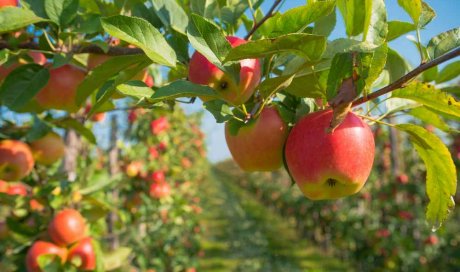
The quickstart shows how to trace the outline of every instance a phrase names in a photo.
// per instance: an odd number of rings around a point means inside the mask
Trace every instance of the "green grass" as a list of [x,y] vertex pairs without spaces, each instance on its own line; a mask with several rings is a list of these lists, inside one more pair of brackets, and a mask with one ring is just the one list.
[[253,196],[235,184],[235,177],[213,168],[208,179],[201,186],[204,211],[202,221],[204,228],[202,245],[206,255],[200,259],[198,271],[243,271],[247,272],[256,271],[349,271],[349,267],[338,260],[327,255],[300,238],[296,232],[292,222],[279,216],[256,200]]

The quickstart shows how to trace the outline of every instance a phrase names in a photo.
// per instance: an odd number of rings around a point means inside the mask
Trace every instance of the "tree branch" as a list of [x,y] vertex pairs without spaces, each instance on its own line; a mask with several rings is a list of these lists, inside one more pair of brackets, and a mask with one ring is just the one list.
[[[85,53],[102,54],[114,56],[125,55],[134,55],[145,54],[142,50],[138,48],[121,47],[115,46],[108,46],[108,51],[106,54],[98,45],[84,45],[82,46],[76,46],[70,51],[64,51],[64,53],[75,53],[73,54]],[[40,49],[37,43],[30,42],[19,44],[18,46],[14,47],[10,45],[5,41],[0,41],[0,50],[5,49],[15,50],[18,49],[25,49],[40,50]]]
[[414,78],[423,72],[427,70],[444,62],[454,58],[460,55],[460,48],[456,48],[456,49],[429,62],[422,64],[416,68],[400,78],[394,82],[366,96],[358,99],[353,102],[352,106],[357,106],[371,100],[388,93],[394,90],[398,89],[402,87],[410,80]]
[[245,40],[248,40],[261,25],[268,19],[273,16],[273,13],[276,8],[280,3],[281,5],[282,0],[275,0],[273,4],[268,12],[259,22],[255,23],[251,30],[248,33],[245,37]]

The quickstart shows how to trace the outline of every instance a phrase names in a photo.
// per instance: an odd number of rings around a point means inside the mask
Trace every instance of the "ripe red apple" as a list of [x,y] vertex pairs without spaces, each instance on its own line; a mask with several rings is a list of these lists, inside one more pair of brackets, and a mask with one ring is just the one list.
[[162,152],[166,151],[168,146],[167,142],[163,141],[162,141],[158,144],[157,149]]
[[433,234],[431,234],[424,242],[425,244],[430,245],[435,245],[439,243],[439,240],[437,236]]
[[287,166],[293,178],[305,196],[313,200],[328,199],[335,199],[356,193],[362,188],[370,173],[373,163],[375,146],[372,132],[368,125],[353,113],[349,112],[343,122],[331,133],[326,132],[333,117],[332,110],[326,110],[313,113],[306,116],[299,121],[291,131],[286,143],[285,151]]
[[[247,59],[240,61],[241,68],[240,71],[240,81],[238,86],[232,78],[210,62],[201,54],[199,52],[195,52],[192,56],[190,63],[188,79],[192,82],[198,84],[207,85],[216,90],[223,98],[225,100],[232,104],[239,105],[244,103],[251,97],[254,92],[256,87],[259,83],[261,76],[261,69],[259,59]],[[245,43],[245,40],[237,37],[228,36],[227,39],[231,46],[235,47]]]
[[181,165],[185,168],[187,169],[188,168],[192,167],[193,165],[192,161],[188,158],[184,157],[185,158],[181,158]]
[[407,184],[409,181],[409,177],[405,174],[401,174],[397,176],[397,181],[401,184]]
[[270,171],[278,169],[283,164],[283,147],[288,134],[288,129],[286,124],[284,123],[275,107],[268,107],[263,109],[258,119],[245,126],[241,127],[236,135],[231,134],[227,123],[225,129],[225,135],[228,146],[233,158],[240,167],[245,171]]
[[152,181],[157,183],[164,182],[165,180],[165,173],[162,171],[156,171],[151,174],[151,179]]
[[68,64],[54,69],[50,69],[50,78],[46,86],[37,94],[36,98],[40,106],[46,109],[53,109],[64,110],[70,112],[75,112],[79,109],[76,103],[76,94],[78,86],[85,79],[85,73],[78,68]]
[[168,183],[163,181],[164,182],[155,182],[151,184],[149,194],[150,192],[150,196],[157,199],[163,198],[169,196],[171,192],[171,189]]
[[3,180],[0,180],[0,193],[7,193],[9,187],[9,183]]
[[18,6],[18,0],[0,0],[0,9],[1,7],[10,6]]
[[153,159],[155,159],[159,158],[159,153],[157,148],[158,147],[152,146],[148,148],[150,158]]
[[78,257],[81,261],[81,265],[77,267],[81,270],[94,270],[96,267],[96,256],[94,248],[92,244],[92,238],[88,237],[86,237],[78,242],[73,246],[69,249],[69,261],[73,261],[71,260]]
[[29,144],[35,159],[37,163],[45,165],[51,165],[63,158],[65,151],[65,145],[64,141],[61,136],[54,132],[50,132],[41,138],[32,142]]
[[147,75],[147,76],[144,81],[145,84],[149,87],[153,87],[154,85],[154,80],[152,76],[151,75]]
[[150,125],[152,134],[157,135],[169,129],[170,125],[167,118],[163,116],[164,117],[160,117],[152,121]]
[[26,260],[26,267],[28,272],[39,272],[43,271],[39,268],[38,261],[38,257],[42,255],[56,255],[61,259],[61,263],[65,263],[67,256],[67,249],[59,247],[53,243],[42,241],[35,241],[29,249],[27,253]]
[[7,192],[7,194],[11,195],[15,195],[26,196],[27,194],[27,188],[24,184],[20,183],[15,183],[17,184],[13,184],[9,185]]
[[0,179],[8,181],[14,181],[19,180],[23,178],[29,174],[32,170],[34,165],[34,161],[32,153],[28,145],[20,141],[14,140],[4,140],[0,142]]
[[73,209],[64,209],[56,214],[50,223],[48,227],[48,233],[53,241],[60,246],[66,246],[78,241],[85,237],[85,230],[86,226],[85,221],[81,214],[77,211]]

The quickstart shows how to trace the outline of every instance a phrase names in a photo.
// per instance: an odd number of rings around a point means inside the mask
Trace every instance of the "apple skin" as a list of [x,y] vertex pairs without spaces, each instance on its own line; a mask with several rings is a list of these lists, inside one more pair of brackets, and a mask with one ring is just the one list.
[[40,164],[47,165],[51,165],[60,160],[64,157],[65,151],[65,145],[64,141],[61,136],[54,132],[50,132],[43,137],[30,143],[29,145],[31,149],[34,156],[36,162]]
[[163,171],[156,171],[151,174],[151,180],[154,182],[158,183],[165,182],[165,175]]
[[168,120],[167,118],[163,116],[156,119],[151,122],[150,126],[152,134],[157,135],[169,129],[170,125]]
[[[13,63],[7,67],[3,66],[5,65],[0,66],[0,81],[1,81],[8,76],[8,74],[16,68],[19,66],[17,65],[25,64],[28,62],[27,61],[23,59],[19,59],[18,63]],[[39,52],[31,51],[27,53],[33,60],[35,64],[43,65],[46,64],[47,60],[44,54],[43,54]],[[1,3],[0,6],[1,8]]]
[[76,95],[78,86],[85,79],[85,73],[78,68],[67,64],[63,66],[54,69],[50,69],[50,78],[47,84],[36,96],[38,104],[45,109],[51,109],[64,110],[68,112],[76,112],[79,108],[76,104]]
[[42,241],[35,241],[29,249],[27,253],[26,260],[26,267],[28,272],[39,272],[43,271],[39,268],[38,261],[38,257],[42,255],[56,255],[61,258],[61,263],[65,263],[67,256],[67,249],[59,247],[53,243]]
[[1,7],[10,6],[18,6],[18,0],[0,0],[0,9]]
[[32,170],[34,166],[35,162],[31,151],[29,147],[24,143],[20,141],[14,140],[4,140],[0,142],[0,179],[8,181],[14,181],[19,180],[23,178],[29,174]]
[[[227,75],[216,66],[210,62],[199,52],[195,52],[192,56],[189,67],[189,72],[188,77],[191,82],[203,85],[207,85],[216,90],[221,95],[223,99],[234,105],[239,105],[244,103],[251,97],[260,81],[261,75],[261,69],[259,59],[246,59],[240,61],[241,68],[240,71],[240,81],[238,87],[228,74]],[[247,42],[243,39],[232,36],[228,36],[227,39],[233,48]]]
[[94,270],[96,267],[96,256],[94,248],[92,244],[92,238],[88,237],[86,237],[78,242],[73,246],[69,249],[69,254],[68,258],[70,262],[73,258],[77,257],[81,259],[81,265],[77,268],[85,271],[90,270]]
[[225,129],[225,135],[227,144],[234,160],[244,171],[272,171],[280,168],[283,163],[283,147],[288,135],[288,128],[281,118],[276,108],[272,106],[263,109],[258,119],[248,125],[241,127],[236,135],[231,135],[227,122]]
[[169,184],[163,181],[164,182],[155,182],[151,184],[149,193],[152,198],[159,199],[169,196],[171,192],[171,188],[170,188]]
[[27,188],[24,184],[20,183],[16,183],[18,184],[13,184],[9,185],[7,192],[7,194],[11,195],[15,195],[26,196],[27,194]]
[[64,209],[56,214],[50,223],[48,227],[48,233],[53,242],[60,246],[66,246],[76,242],[84,238],[85,236],[85,230],[86,226],[85,221],[81,214],[77,211],[73,209]]
[[126,172],[127,176],[131,177],[135,177],[138,176],[142,169],[142,165],[143,165],[141,161],[132,161],[134,162],[130,162],[126,167]]
[[312,200],[335,199],[357,193],[364,185],[371,171],[374,158],[375,146],[373,134],[369,126],[353,113],[349,112],[342,123],[331,134],[326,131],[333,117],[333,113],[330,109],[310,114],[302,118],[291,131],[286,142],[285,153],[287,165],[291,175],[305,196]]

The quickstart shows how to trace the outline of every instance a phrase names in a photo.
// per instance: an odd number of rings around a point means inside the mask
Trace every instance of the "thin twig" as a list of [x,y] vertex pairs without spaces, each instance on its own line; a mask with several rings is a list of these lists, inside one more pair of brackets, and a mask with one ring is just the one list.
[[268,19],[273,16],[273,13],[276,8],[280,3],[281,5],[282,0],[276,0],[271,7],[268,12],[260,21],[255,24],[245,37],[245,40],[248,40],[261,25]]
[[367,97],[362,97],[358,99],[353,102],[352,106],[357,106],[361,104],[374,99],[378,97],[400,88],[404,86],[407,82],[414,78],[423,72],[427,70],[444,62],[454,58],[460,55],[460,48],[458,48],[429,62],[422,64],[416,68],[400,78],[394,82],[366,96]]

